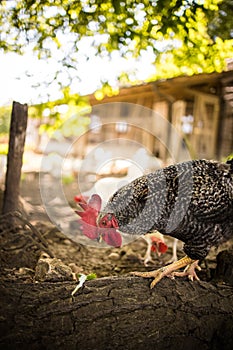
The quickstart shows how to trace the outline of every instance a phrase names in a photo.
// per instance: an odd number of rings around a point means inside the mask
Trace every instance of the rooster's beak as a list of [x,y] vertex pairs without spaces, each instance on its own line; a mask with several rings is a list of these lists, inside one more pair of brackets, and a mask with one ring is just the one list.
[[99,226],[99,222],[103,216],[103,214],[101,213],[99,213],[96,219],[96,225]]
[[97,239],[97,242],[100,243],[103,241],[103,238],[101,234],[100,234]]

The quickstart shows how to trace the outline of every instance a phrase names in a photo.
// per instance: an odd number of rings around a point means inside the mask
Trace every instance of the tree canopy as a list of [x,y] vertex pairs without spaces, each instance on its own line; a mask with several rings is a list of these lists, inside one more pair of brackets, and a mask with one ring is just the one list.
[[[38,57],[47,59],[52,56],[59,62],[63,70],[70,79],[65,81],[67,86],[73,78],[78,76],[80,68],[80,58],[78,54],[84,38],[88,38],[85,55],[87,61],[91,55],[106,57],[116,51],[128,59],[135,59],[150,49],[154,55],[154,61],[157,68],[155,78],[164,78],[185,74],[219,71],[223,70],[226,64],[226,58],[233,57],[233,29],[231,24],[233,16],[233,5],[231,0],[143,0],[110,0],[103,2],[99,0],[53,0],[29,0],[25,1],[11,0],[0,2],[0,46],[2,50],[22,53],[29,48],[38,54]],[[58,71],[54,79],[62,80]]]

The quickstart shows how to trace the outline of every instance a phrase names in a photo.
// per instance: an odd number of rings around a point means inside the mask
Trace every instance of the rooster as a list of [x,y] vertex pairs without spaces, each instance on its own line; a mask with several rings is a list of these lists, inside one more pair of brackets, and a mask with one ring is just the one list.
[[[96,237],[104,235],[105,241],[120,244],[119,231],[133,235],[142,235],[157,230],[163,234],[176,238],[184,242],[184,251],[187,255],[179,260],[157,270],[148,272],[133,272],[134,275],[152,279],[151,289],[165,276],[188,276],[191,280],[198,279],[195,269],[200,269],[198,262],[206,257],[211,247],[216,246],[229,239],[233,236],[233,160],[223,163],[215,161],[201,160],[193,160],[169,166],[138,178],[120,189],[113,194],[102,211],[96,217]],[[183,272],[175,272],[182,267],[187,267]]]
[[144,263],[145,266],[147,266],[149,262],[153,262],[152,256],[151,253],[154,252],[159,258],[162,254],[166,253],[168,248],[164,240],[164,238],[162,234],[157,231],[154,231],[154,232],[143,235],[142,238],[146,241],[147,245],[147,247],[145,255],[142,259]]

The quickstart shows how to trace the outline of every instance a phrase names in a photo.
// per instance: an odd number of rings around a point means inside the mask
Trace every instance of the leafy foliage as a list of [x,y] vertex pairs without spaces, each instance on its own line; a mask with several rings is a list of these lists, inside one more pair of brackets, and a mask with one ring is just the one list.
[[[53,56],[60,62],[62,69],[66,69],[70,79],[78,75],[79,59],[78,54],[83,37],[90,37],[88,53],[86,51],[86,60],[93,54],[105,57],[116,50],[129,59],[133,59],[138,56],[149,47],[153,49],[158,72],[157,77],[170,77],[180,74],[192,74],[198,72],[209,72],[222,70],[225,65],[225,57],[232,57],[233,35],[231,21],[233,14],[232,1],[210,0],[135,0],[110,0],[103,2],[99,0],[56,0],[52,1],[48,0],[24,1],[11,0],[0,2],[0,30],[1,34],[0,47],[6,51],[15,51],[22,53],[29,47],[38,53],[39,58],[47,58]],[[54,78],[59,79],[59,74]],[[167,68],[163,69],[165,63]]]
[[[3,135],[7,134],[9,131],[10,125],[11,107],[9,107],[3,106],[5,107],[0,107],[0,136]],[[2,153],[1,150],[0,153]]]
[[66,137],[75,136],[79,136],[86,132],[90,121],[88,114],[91,108],[87,100],[83,97],[81,97],[77,94],[70,95],[69,88],[63,88],[63,97],[59,100],[47,102],[43,104],[35,105],[29,108],[29,117],[41,118],[42,122],[40,126],[39,132],[41,133],[45,132],[51,137],[59,139],[63,136]]

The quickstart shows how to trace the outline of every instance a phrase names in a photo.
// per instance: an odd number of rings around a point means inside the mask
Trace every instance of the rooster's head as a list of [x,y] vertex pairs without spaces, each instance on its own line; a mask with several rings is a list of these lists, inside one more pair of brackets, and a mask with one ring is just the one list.
[[75,212],[80,216],[79,224],[80,222],[80,227],[84,235],[93,240],[100,242],[104,240],[108,245],[116,247],[120,247],[122,243],[122,239],[120,233],[117,231],[118,225],[116,218],[111,214],[100,214],[101,205],[102,201],[99,195],[93,194],[90,199],[80,196],[76,196],[75,199],[76,203],[83,209]]

